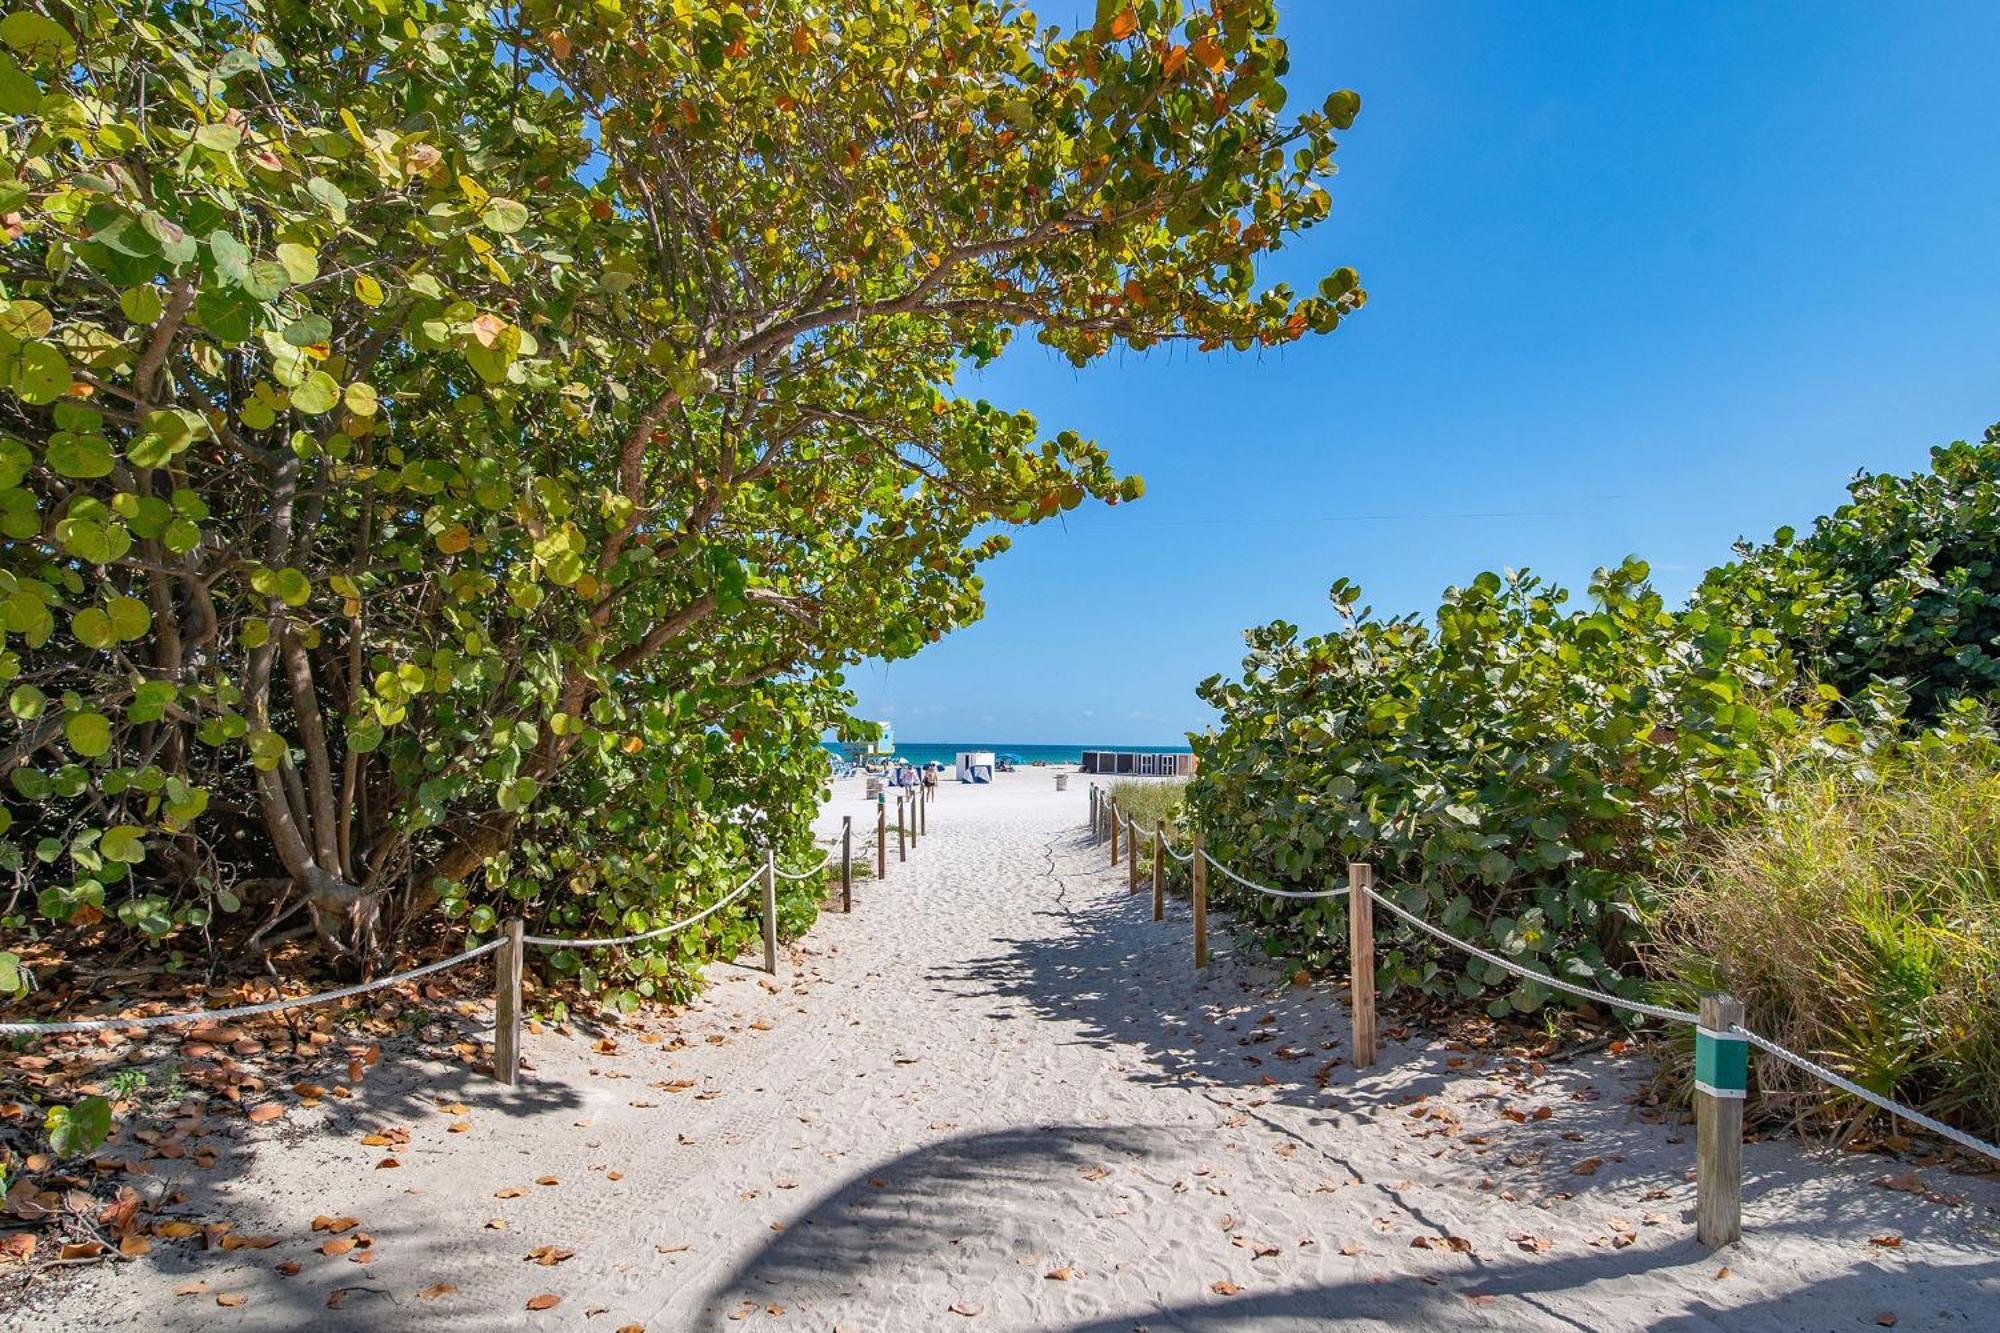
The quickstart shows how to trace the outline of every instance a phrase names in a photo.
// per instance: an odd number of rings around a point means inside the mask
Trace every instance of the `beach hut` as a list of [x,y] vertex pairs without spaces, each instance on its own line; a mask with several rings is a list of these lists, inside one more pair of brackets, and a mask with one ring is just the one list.
[[992,781],[996,763],[993,752],[981,751],[965,751],[957,753],[955,766],[957,779],[960,783],[986,784]]

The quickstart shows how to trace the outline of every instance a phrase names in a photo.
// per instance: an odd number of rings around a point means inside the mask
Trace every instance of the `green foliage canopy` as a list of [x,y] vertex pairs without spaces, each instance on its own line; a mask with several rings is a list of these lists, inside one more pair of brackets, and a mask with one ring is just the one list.
[[[844,714],[840,668],[866,655],[904,656],[981,613],[979,565],[1006,547],[1005,526],[1139,493],[1092,442],[951,391],[960,364],[991,359],[1021,327],[1079,364],[1118,346],[1262,347],[1329,330],[1366,298],[1346,268],[1308,294],[1256,284],[1256,261],[1326,215],[1334,140],[1359,107],[1351,93],[1285,118],[1285,50],[1269,0],[1105,7],[1092,30],[1067,35],[1012,4],[681,0],[491,7],[449,0],[48,3],[0,20],[0,624],[8,705],[6,866],[36,885],[41,917],[169,933],[256,905],[259,947],[310,930],[333,955],[366,963],[438,908],[481,932],[512,913],[555,927],[654,926],[732,882],[759,847],[802,850],[823,767],[816,737]],[[686,938],[620,963],[628,1000],[668,983]],[[556,955],[556,969],[601,985],[584,958]]]

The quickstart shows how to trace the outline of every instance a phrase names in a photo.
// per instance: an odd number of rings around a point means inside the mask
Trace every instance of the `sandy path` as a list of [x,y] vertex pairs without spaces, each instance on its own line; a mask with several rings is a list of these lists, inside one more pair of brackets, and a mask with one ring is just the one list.
[[[1360,1078],[1342,1062],[1346,1024],[1336,995],[1285,985],[1218,934],[1208,976],[1192,978],[1184,906],[1159,925],[1084,839],[1082,783],[1058,798],[1046,773],[1020,773],[989,788],[947,788],[928,837],[884,884],[860,882],[853,916],[826,915],[771,985],[733,966],[672,1030],[688,1044],[643,1045],[624,1032],[613,1055],[552,1034],[528,1039],[534,1076],[511,1092],[444,1065],[388,1060],[319,1127],[293,1116],[283,1135],[241,1125],[227,1184],[190,1172],[196,1211],[284,1238],[279,1248],[196,1255],[161,1246],[149,1260],[91,1274],[29,1328],[702,1328],[1148,1330],[1253,1328],[1856,1329],[1891,1311],[1902,1329],[1992,1329],[2000,1302],[2000,1182],[1922,1174],[1958,1204],[1871,1186],[1894,1163],[1813,1159],[1786,1142],[1746,1148],[1748,1244],[1714,1257],[1692,1242],[1692,1130],[1644,1121],[1626,1099],[1644,1073],[1637,1061],[1593,1057],[1531,1077],[1418,1038],[1387,1041],[1379,1067]],[[377,1261],[321,1256],[306,1223],[315,1212],[358,1216]],[[358,1134],[381,1124],[411,1129],[398,1170],[375,1170]],[[448,1135],[437,1101],[468,1105],[469,1132]],[[577,1252],[553,1268],[522,1260],[542,1244]],[[544,1313],[524,1310],[543,1291],[562,1300]],[[829,819],[865,807],[848,791]],[[171,1295],[190,1276],[207,1284],[202,1294]]]

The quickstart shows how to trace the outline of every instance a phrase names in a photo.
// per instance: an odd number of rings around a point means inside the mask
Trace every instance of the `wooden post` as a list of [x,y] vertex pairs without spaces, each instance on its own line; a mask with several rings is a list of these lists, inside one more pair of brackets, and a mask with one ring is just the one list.
[[774,850],[767,849],[762,875],[762,930],[765,964],[765,970],[774,977],[777,972],[777,928],[775,855]]
[[1114,867],[1120,862],[1120,839],[1119,820],[1120,812],[1114,799],[1111,806],[1109,821],[1109,849],[1110,865]]
[[1372,864],[1349,862],[1350,974],[1351,1011],[1351,1063],[1359,1069],[1374,1064],[1377,1042],[1375,999],[1375,958],[1373,930]]
[[1128,895],[1136,895],[1139,889],[1139,863],[1138,859],[1139,847],[1136,834],[1136,821],[1128,814],[1125,822],[1126,828],[1128,875]]
[[877,844],[877,880],[886,879],[886,798],[878,795]]
[[907,861],[907,846],[905,797],[899,793],[898,800],[898,859],[899,863]]
[[1207,869],[1204,857],[1202,835],[1198,830],[1193,834],[1192,873],[1192,896],[1194,931],[1193,947],[1194,965],[1197,969],[1205,968],[1209,962],[1206,935],[1206,903]]
[[1741,1192],[1742,1132],[1749,1048],[1741,1035],[1730,1030],[1744,1018],[1743,1003],[1725,992],[1701,996],[1696,1036],[1695,1099],[1697,1126],[1697,1240],[1710,1249],[1741,1240]]
[[1089,787],[1089,824],[1094,844],[1099,830],[1098,809],[1098,791],[1094,783]]
[[844,816],[843,825],[841,862],[842,908],[844,913],[851,913],[852,903],[852,815]]
[[510,918],[502,924],[502,946],[495,952],[496,1028],[492,1050],[494,1078],[504,1085],[512,1086],[516,1083],[519,1065],[523,963],[524,959],[523,924],[519,918]]
[[931,788],[925,785],[920,785],[918,789],[919,798],[918,803],[919,822],[924,836],[928,835],[927,811],[930,800]]
[[1164,869],[1165,847],[1164,820],[1156,820],[1153,850],[1152,881],[1153,897],[1153,920],[1163,921],[1164,909]]
[[907,796],[909,811],[909,843],[914,848],[919,841],[920,826],[921,788],[914,788],[909,791]]

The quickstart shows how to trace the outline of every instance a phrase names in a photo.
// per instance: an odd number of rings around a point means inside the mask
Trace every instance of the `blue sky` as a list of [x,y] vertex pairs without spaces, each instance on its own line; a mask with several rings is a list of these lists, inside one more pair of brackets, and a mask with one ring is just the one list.
[[1527,566],[1580,590],[1594,568],[1635,552],[1650,560],[1662,590],[1677,598],[1741,535],[1760,537],[1836,506],[1854,470],[1916,469],[1932,444],[1977,436],[2000,411],[2000,4],[1341,3],[1279,0],[1297,104],[1352,86],[1364,112],[1342,141],[1332,217],[1265,271],[1304,286],[1342,262],[1359,268],[1371,303],[1337,332],[1269,355],[1120,354],[1079,372],[1026,340],[962,389],[1095,437],[1148,485],[1144,501],[1018,532],[1014,550],[988,566],[988,617],[909,660],[853,670],[862,716],[892,719],[901,740],[1172,743],[1210,719],[1193,685],[1240,662],[1242,628],[1282,617],[1314,630],[1333,623],[1325,588],[1339,575],[1358,580],[1378,611],[1432,610],[1441,589],[1486,569]]

